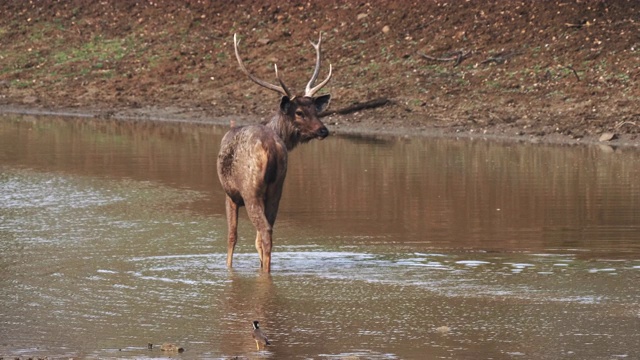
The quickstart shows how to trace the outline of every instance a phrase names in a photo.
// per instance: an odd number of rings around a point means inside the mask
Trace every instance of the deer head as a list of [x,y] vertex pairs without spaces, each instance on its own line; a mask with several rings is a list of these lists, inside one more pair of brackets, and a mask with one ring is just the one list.
[[299,142],[305,142],[315,138],[322,139],[326,137],[329,133],[327,129],[319,119],[318,114],[325,110],[328,106],[330,101],[330,94],[314,97],[317,92],[328,83],[332,75],[332,66],[329,64],[329,72],[327,78],[316,86],[315,84],[320,70],[321,58],[321,50],[322,34],[320,34],[317,44],[311,43],[316,51],[316,59],[315,68],[311,78],[307,84],[305,90],[304,95],[299,96],[293,95],[285,83],[278,71],[277,64],[274,64],[275,74],[279,85],[272,84],[262,80],[251,74],[246,68],[239,54],[237,37],[234,33],[234,46],[236,58],[243,73],[248,76],[250,80],[259,85],[268,89],[278,92],[282,95],[279,108],[280,121],[285,123],[278,125],[291,128],[282,135],[295,137],[292,147]]

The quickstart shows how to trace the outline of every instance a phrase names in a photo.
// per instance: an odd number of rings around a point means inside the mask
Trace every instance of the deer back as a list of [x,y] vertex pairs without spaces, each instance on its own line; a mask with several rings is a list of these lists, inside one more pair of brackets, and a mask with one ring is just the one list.
[[237,205],[244,205],[244,198],[248,196],[255,196],[260,197],[269,185],[283,181],[287,171],[287,152],[286,145],[273,129],[264,125],[239,126],[228,131],[223,138],[218,156],[217,168],[220,181],[224,190]]

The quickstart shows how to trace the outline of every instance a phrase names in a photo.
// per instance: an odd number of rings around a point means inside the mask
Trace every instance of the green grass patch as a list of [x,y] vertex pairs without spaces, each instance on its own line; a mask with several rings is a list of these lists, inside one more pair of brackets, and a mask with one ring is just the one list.
[[29,81],[13,80],[10,82],[10,86],[14,88],[21,89],[28,88],[32,86],[32,82]]
[[114,63],[119,61],[134,50],[132,38],[118,39],[106,39],[101,36],[96,36],[89,42],[83,44],[78,47],[71,48],[56,52],[53,56],[54,63],[58,65],[63,65],[74,62],[85,62],[94,63],[93,67],[103,68],[104,64],[109,62]]

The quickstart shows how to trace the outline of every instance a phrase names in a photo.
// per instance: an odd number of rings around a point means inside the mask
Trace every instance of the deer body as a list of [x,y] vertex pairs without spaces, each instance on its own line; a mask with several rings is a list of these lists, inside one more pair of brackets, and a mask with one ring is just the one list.
[[316,138],[323,139],[328,135],[328,131],[317,115],[329,105],[330,95],[313,97],[314,93],[327,83],[331,76],[331,69],[328,78],[317,86],[312,88],[318,74],[320,61],[320,41],[313,45],[317,52],[316,69],[303,96],[292,96],[277,72],[276,66],[276,74],[281,86],[272,85],[254,77],[246,70],[238,53],[237,42],[234,35],[235,52],[240,67],[249,78],[260,85],[283,94],[279,108],[272,119],[262,124],[236,127],[229,130],[222,140],[217,165],[218,176],[226,195],[225,204],[228,229],[228,243],[227,266],[232,268],[232,258],[237,239],[237,223],[239,207],[245,206],[250,219],[256,230],[256,248],[259,255],[262,270],[268,273],[271,268],[272,235],[287,169],[287,153],[300,144]]

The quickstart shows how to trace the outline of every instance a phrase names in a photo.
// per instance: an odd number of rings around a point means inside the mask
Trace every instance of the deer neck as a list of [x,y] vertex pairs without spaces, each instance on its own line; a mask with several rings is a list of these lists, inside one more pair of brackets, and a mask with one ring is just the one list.
[[274,115],[272,119],[265,123],[265,126],[273,130],[283,141],[288,151],[293,150],[300,142],[300,137],[299,133],[292,123],[286,119],[282,114],[278,113],[279,114]]

